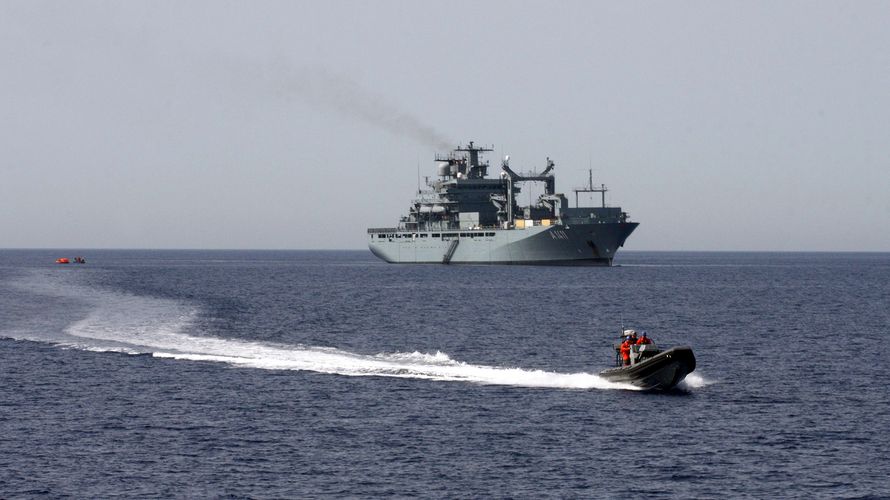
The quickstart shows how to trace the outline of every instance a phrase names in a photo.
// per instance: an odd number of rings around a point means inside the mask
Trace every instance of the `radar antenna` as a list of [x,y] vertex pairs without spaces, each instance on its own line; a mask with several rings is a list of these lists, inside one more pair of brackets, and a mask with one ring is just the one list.
[[463,147],[459,146],[453,151],[459,152],[463,152],[468,153],[470,167],[473,168],[480,166],[478,161],[480,152],[489,152],[493,151],[493,148],[483,147],[478,147],[474,146],[474,141],[469,141],[468,147]]

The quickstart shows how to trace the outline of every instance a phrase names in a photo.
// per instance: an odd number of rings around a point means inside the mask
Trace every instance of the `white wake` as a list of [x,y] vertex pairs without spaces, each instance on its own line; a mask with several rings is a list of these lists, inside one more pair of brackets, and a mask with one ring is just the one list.
[[[93,351],[110,351],[184,360],[218,362],[240,367],[275,370],[298,370],[349,376],[379,376],[529,387],[585,389],[635,389],[629,385],[609,382],[591,373],[564,373],[509,367],[475,365],[455,360],[441,352],[382,353],[373,355],[358,354],[334,348],[314,346],[279,344],[187,334],[198,313],[197,308],[177,301],[85,287],[56,281],[50,286],[42,285],[41,294],[88,302],[89,308],[86,317],[67,325],[61,335],[48,336],[44,333],[13,332],[12,337],[51,342],[58,345]],[[30,283],[19,283],[20,288],[32,288]]]

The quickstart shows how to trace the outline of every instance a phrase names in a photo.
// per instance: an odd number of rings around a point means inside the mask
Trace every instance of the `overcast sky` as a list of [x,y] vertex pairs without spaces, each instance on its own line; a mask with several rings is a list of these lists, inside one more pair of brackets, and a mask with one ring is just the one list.
[[641,225],[625,245],[628,250],[890,250],[890,2],[595,2],[183,1],[47,2],[6,0],[0,8],[0,247],[143,248],[366,248],[366,227],[394,226],[417,191],[418,176],[434,175],[433,155],[442,148],[471,140],[493,145],[492,164],[508,153],[514,170],[542,169],[547,155],[555,161],[558,192],[586,183],[589,167],[596,182],[608,185],[607,204],[623,207]]

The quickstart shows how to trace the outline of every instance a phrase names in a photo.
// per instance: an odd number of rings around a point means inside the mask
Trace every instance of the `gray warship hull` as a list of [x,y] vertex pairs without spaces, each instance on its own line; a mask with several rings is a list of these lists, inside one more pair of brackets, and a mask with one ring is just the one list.
[[522,229],[486,229],[451,231],[400,231],[395,228],[369,229],[369,248],[374,255],[389,263],[497,264],[577,265],[610,266],[617,250],[639,224],[631,222],[535,226]]

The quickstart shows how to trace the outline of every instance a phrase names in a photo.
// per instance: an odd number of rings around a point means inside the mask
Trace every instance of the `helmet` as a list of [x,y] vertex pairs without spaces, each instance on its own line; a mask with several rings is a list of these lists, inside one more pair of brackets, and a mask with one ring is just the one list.
[[642,331],[642,337],[647,337],[647,333],[646,331]]

